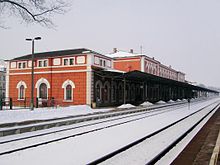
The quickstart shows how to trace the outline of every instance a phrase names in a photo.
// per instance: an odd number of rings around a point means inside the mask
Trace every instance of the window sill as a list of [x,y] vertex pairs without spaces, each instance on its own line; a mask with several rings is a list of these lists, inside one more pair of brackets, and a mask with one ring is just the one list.
[[19,101],[24,101],[26,99],[16,99]]
[[63,102],[73,102],[73,100],[63,100]]

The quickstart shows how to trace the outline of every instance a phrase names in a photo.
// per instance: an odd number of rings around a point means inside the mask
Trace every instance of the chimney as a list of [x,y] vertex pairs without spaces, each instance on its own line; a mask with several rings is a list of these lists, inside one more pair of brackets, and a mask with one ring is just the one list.
[[117,48],[113,48],[113,53],[117,53]]
[[132,49],[130,49],[130,53],[134,54],[132,53],[134,53],[134,50]]

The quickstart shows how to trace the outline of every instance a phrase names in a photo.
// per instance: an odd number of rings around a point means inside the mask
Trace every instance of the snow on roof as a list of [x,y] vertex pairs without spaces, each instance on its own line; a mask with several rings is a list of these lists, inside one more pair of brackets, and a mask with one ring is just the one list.
[[105,70],[112,72],[125,73],[124,71],[114,69],[110,68],[105,68]]
[[140,54],[131,53],[124,51],[118,50],[120,51],[118,51],[115,53],[110,54],[106,54],[106,56],[113,58],[125,57],[129,57],[140,56]]

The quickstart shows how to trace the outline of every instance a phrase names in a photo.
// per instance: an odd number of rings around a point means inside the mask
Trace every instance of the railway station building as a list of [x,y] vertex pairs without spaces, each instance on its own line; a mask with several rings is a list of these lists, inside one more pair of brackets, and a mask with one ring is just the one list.
[[[114,49],[113,53],[106,55],[104,55],[88,49],[83,48],[81,49],[76,49],[46,52],[34,54],[34,90],[35,104],[39,103],[48,107],[51,103],[62,106],[87,104],[94,107],[101,106],[113,106],[125,103],[129,103],[137,105],[147,100],[151,102],[155,102],[161,100],[167,101],[171,99],[175,100],[179,99],[195,97],[207,96],[210,94],[216,94],[216,92],[211,90],[191,85],[185,82],[185,74],[174,69],[170,66],[168,67],[162,64],[158,61],[143,54],[135,54],[132,49],[130,52],[125,52]],[[7,96],[13,99],[18,105],[24,103],[29,104],[31,95],[31,76],[32,60],[31,55],[24,55],[10,60],[8,65],[9,79],[9,86]]]

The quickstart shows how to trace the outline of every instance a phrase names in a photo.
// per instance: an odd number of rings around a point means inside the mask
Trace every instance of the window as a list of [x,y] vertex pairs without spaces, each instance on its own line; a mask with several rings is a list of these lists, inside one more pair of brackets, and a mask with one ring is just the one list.
[[97,84],[96,89],[96,97],[97,101],[100,101],[101,99],[101,92],[100,94],[101,88],[99,84]]
[[68,65],[68,59],[64,59],[64,65]]
[[38,63],[38,67],[42,67],[43,65],[42,66],[42,61],[39,61]]
[[47,67],[48,65],[48,61],[46,60],[39,60],[38,63],[38,67]]
[[24,99],[24,85],[21,85],[19,89],[19,99]]
[[48,66],[47,65],[47,60],[44,60],[43,63],[44,63],[44,67]]
[[18,68],[22,68],[22,63],[18,63]]
[[22,64],[23,68],[26,68],[26,63],[24,63]]
[[39,87],[39,98],[43,99],[47,99],[47,85],[44,83],[42,83]]
[[64,59],[63,60],[63,65],[67,66],[70,65],[74,65],[74,58],[66,58]]
[[[16,88],[18,89],[18,101],[20,99],[24,99],[25,97],[25,90],[27,87],[26,83],[24,81],[20,81],[20,83],[19,81]],[[5,83],[4,86],[5,88]]]
[[69,65],[74,65],[74,59],[72,58],[70,59],[69,60]]
[[109,102],[110,96],[110,84],[107,80],[104,84],[104,90],[103,88],[104,92],[103,90],[103,96],[104,102]]
[[73,88],[75,88],[75,84],[70,80],[66,80],[63,84],[62,87],[64,90],[64,101],[66,101],[70,102],[71,101],[72,103],[73,99]]
[[72,86],[71,85],[67,85],[66,88],[66,100],[72,100]]
[[100,59],[99,64],[101,66],[102,66],[103,60]]

